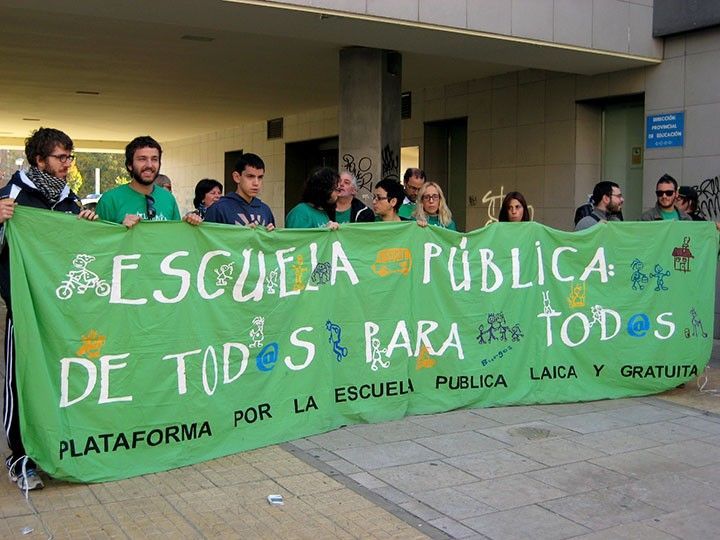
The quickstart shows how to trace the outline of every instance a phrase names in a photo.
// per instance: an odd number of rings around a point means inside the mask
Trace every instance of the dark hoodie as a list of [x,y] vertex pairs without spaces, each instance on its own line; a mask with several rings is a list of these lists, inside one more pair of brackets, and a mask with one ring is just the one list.
[[[4,199],[9,197],[14,198],[16,203],[20,205],[68,213],[79,214],[81,207],[80,199],[74,194],[67,185],[62,191],[59,200],[54,205],[48,201],[42,193],[23,171],[17,171],[6,185],[0,189],[0,199]],[[0,294],[10,308],[10,285],[9,250],[4,237],[4,226],[2,226],[2,250],[0,254]]]
[[208,208],[205,214],[204,220],[208,222],[241,225],[247,225],[254,224],[264,226],[271,224],[275,226],[275,220],[271,210],[268,205],[262,202],[259,198],[255,197],[248,203],[234,191],[226,196],[221,197],[218,201]]

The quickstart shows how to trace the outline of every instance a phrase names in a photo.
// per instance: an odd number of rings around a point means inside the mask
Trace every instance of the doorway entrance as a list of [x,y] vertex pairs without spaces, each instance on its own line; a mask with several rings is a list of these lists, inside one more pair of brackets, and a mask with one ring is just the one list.
[[232,178],[232,174],[234,170],[234,167],[239,158],[243,155],[243,149],[239,150],[225,152],[224,165],[224,175],[223,182],[225,195],[236,191],[237,185]]
[[441,187],[444,193],[459,231],[464,231],[466,227],[467,156],[467,118],[455,119],[424,123],[424,132],[423,166],[428,180],[438,183]]
[[644,147],[643,143],[644,125],[644,100],[641,96],[621,102],[605,103],[602,108],[602,149],[601,178],[615,181],[620,185],[625,199],[623,214],[625,220],[639,220],[643,210],[643,157]]
[[339,161],[338,155],[339,149],[339,137],[334,137],[296,142],[286,144],[285,153],[285,209],[286,213],[300,202],[305,182],[312,170],[321,167],[330,167],[337,170]]

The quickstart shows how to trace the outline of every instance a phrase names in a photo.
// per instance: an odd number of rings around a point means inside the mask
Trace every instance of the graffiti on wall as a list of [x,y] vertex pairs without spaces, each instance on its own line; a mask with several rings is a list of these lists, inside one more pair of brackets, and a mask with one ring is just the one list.
[[358,159],[351,154],[347,153],[342,156],[343,163],[342,167],[356,177],[358,192],[367,191],[368,193],[372,193],[373,185],[373,179],[372,168],[373,164],[371,158],[367,156],[362,157]]
[[400,181],[400,159],[391,148],[390,146],[386,144],[381,153],[381,175],[382,179],[390,178],[396,181]]
[[704,180],[697,185],[693,186],[696,190],[698,194],[698,209],[709,219],[716,221],[720,221],[720,175],[713,178],[708,178]]

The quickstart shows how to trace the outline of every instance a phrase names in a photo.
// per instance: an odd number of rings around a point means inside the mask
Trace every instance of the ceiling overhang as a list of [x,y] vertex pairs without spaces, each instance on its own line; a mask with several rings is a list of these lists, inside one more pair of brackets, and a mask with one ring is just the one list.
[[527,68],[591,75],[653,64],[660,59],[579,48],[491,34],[316,9],[279,6],[261,2],[210,0],[171,0],[98,2],[94,0],[24,0],[20,2],[0,0],[5,31],[0,34],[0,66],[4,82],[0,112],[0,144],[18,144],[34,129],[42,125],[60,128],[76,139],[78,147],[117,148],[136,135],[149,133],[161,140],[174,140],[227,129],[251,122],[338,105],[338,53],[343,47],[360,46],[397,50],[403,55],[403,87],[416,89],[475,79]]

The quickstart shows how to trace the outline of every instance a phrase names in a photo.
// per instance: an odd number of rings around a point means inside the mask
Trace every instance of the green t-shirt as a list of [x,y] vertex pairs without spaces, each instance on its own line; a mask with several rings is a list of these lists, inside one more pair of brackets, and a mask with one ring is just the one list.
[[674,209],[668,212],[667,212],[663,210],[660,211],[661,216],[663,220],[679,220],[679,214],[676,209]]
[[[144,220],[150,220],[147,215],[148,203],[146,196],[132,189],[129,184],[125,184],[104,193],[97,204],[96,212],[101,219],[121,224],[127,214],[138,215]],[[157,221],[177,221],[181,219],[177,203],[173,195],[165,189],[155,185],[151,194],[156,215],[152,220]]]
[[454,220],[451,220],[449,224],[445,226],[440,223],[438,215],[430,215],[432,216],[427,216],[427,220],[428,224],[444,228],[455,231],[457,230]]
[[349,223],[350,221],[352,208],[350,206],[347,210],[343,211],[336,211],[336,222],[340,224],[343,223]]
[[287,214],[285,224],[286,228],[320,228],[325,227],[330,220],[326,212],[316,208],[306,203],[300,203]]
[[398,213],[400,217],[408,219],[412,219],[412,214],[416,207],[416,203],[405,203],[399,208]]

